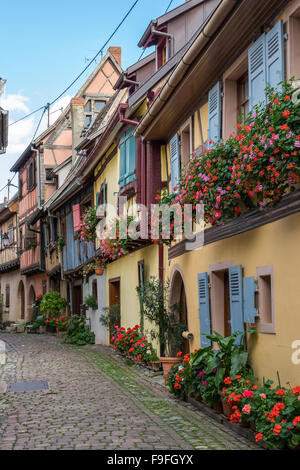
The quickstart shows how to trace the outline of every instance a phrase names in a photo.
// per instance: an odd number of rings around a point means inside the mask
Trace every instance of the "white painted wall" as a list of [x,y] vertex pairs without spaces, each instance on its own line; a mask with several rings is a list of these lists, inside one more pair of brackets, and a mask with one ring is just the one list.
[[98,310],[88,309],[86,315],[90,322],[91,331],[95,333],[95,344],[101,344],[108,345],[107,332],[107,328],[100,323],[100,318],[104,313],[103,308],[107,306],[106,299],[106,270],[102,276],[94,275],[90,276],[87,283],[83,284],[83,299],[88,295],[92,294],[92,286],[93,280],[97,280],[98,300]]

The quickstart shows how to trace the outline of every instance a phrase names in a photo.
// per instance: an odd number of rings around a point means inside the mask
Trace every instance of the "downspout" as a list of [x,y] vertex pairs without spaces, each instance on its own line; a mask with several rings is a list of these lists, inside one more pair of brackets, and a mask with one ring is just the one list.
[[156,30],[154,24],[152,24],[151,27],[151,34],[155,34],[155,35],[168,38],[170,44],[172,40],[171,49],[169,45],[168,50],[168,54],[167,61],[171,57],[173,49],[174,35],[158,30]]
[[190,66],[206,45],[220,26],[226,17],[239,0],[222,0],[216,10],[206,24],[201,32],[192,44],[178,64],[149,110],[142,120],[135,132],[135,137],[140,136],[150,124],[152,121],[157,116],[176,87],[180,82]]
[[40,210],[42,209],[41,202],[41,193],[40,174],[40,154],[38,149],[35,149],[32,145],[31,150],[36,153],[37,159],[37,176],[38,194],[38,209]]
[[119,109],[119,119],[121,123],[129,124],[130,125],[137,126],[139,125],[139,121],[136,121],[125,118],[125,114],[127,107],[128,109],[128,104],[122,103],[121,102]]

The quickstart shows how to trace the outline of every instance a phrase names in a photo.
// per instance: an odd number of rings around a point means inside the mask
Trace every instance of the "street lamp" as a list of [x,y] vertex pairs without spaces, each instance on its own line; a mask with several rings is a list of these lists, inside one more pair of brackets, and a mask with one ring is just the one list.
[[9,238],[7,233],[4,233],[2,238],[3,244],[5,248],[8,246],[9,242]]

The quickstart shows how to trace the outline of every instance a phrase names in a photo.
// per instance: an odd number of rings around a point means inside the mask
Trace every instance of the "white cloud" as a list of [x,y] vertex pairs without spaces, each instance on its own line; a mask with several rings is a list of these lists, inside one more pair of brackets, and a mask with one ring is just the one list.
[[20,94],[9,94],[5,95],[0,99],[0,103],[3,108],[9,110],[10,112],[17,111],[22,111],[25,113],[29,113],[29,109],[27,105],[25,103],[30,102],[29,98],[19,93]]
[[33,116],[25,120],[19,122],[9,127],[8,140],[8,146],[6,154],[18,154],[22,153],[30,142],[33,136],[35,124],[34,126],[34,118]]

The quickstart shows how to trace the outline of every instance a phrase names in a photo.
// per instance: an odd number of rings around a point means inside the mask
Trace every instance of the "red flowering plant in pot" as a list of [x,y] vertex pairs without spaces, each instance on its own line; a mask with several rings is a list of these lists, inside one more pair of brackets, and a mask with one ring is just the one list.
[[102,259],[109,261],[114,261],[122,258],[126,256],[130,253],[129,246],[133,229],[131,225],[134,221],[134,218],[131,216],[119,216],[111,221],[106,227],[102,235],[99,246],[101,254]]
[[[186,399],[190,393],[191,377],[191,372],[192,368],[190,363],[190,359],[188,355],[187,355],[182,358],[182,362],[172,365],[165,380],[165,382],[169,392],[173,394],[179,398]],[[182,357],[182,352],[178,352],[178,357]]]
[[224,386],[222,390],[224,393],[230,412],[229,414],[231,422],[238,423],[242,426],[249,427],[252,421],[254,423],[255,416],[253,402],[255,391],[258,387],[255,383],[256,379],[249,370],[232,378],[228,377],[224,379]]
[[239,125],[236,141],[235,153],[231,169],[231,176],[233,184],[243,199],[248,196],[260,207],[263,208],[269,205],[276,205],[287,191],[294,188],[294,184],[299,181],[299,159],[300,137],[299,133],[300,111],[300,105],[293,102],[293,96],[299,94],[299,90],[293,88],[291,83],[283,81],[281,91],[277,91],[272,88],[267,88],[267,106],[263,104],[257,105],[249,115],[244,126]]
[[257,391],[260,398],[257,407],[255,423],[256,431],[255,437],[257,442],[262,441],[266,443],[269,448],[287,448],[294,449],[299,448],[300,444],[300,387],[288,388],[279,386],[275,388],[271,389],[272,381],[268,381],[261,389]]
[[157,355],[151,343],[147,339],[139,330],[139,325],[136,325],[132,328],[128,328],[120,327],[116,325],[114,328],[111,339],[114,349],[125,355],[131,359],[136,362],[142,362],[146,363],[159,361]]
[[[250,369],[247,363],[248,359],[248,352],[245,347],[245,332],[235,332],[230,336],[225,338],[217,332],[215,330],[213,335],[204,335],[211,341],[217,345],[217,348],[212,350],[212,357],[208,360],[205,373],[210,374],[215,370],[215,376],[214,380],[222,402],[224,416],[229,418],[231,410],[231,407],[228,401],[226,385],[231,385],[232,379],[239,374],[246,373]],[[250,329],[246,332],[250,334],[255,332],[255,329]]]
[[299,95],[299,89],[295,89],[291,82],[282,82],[280,91],[267,88],[267,104],[256,105],[247,118],[244,125],[239,124],[236,136],[231,135],[227,142],[216,142],[210,150],[202,148],[200,153],[193,153],[183,170],[174,194],[170,195],[165,192],[161,193],[160,202],[170,205],[176,203],[180,205],[189,204],[193,205],[194,213],[197,204],[204,204],[204,219],[206,223],[216,224],[240,215],[244,211],[258,207],[262,209],[268,206],[277,204],[288,191],[293,189],[299,178],[299,160],[300,138],[299,128],[300,116],[300,109],[299,100],[293,98]]

